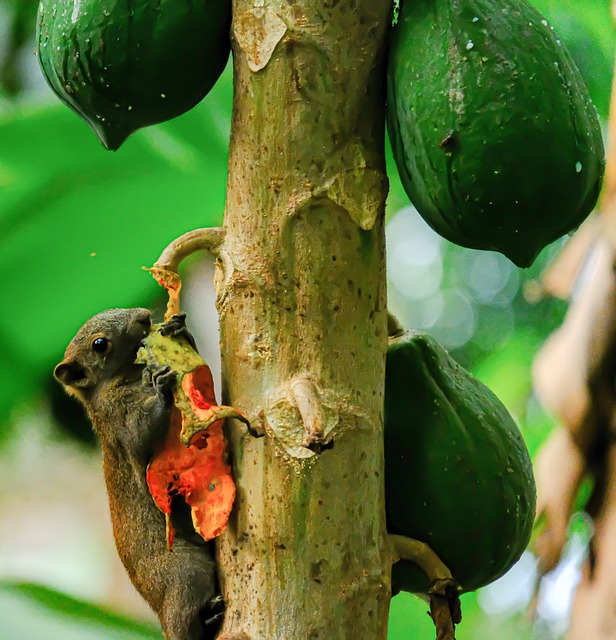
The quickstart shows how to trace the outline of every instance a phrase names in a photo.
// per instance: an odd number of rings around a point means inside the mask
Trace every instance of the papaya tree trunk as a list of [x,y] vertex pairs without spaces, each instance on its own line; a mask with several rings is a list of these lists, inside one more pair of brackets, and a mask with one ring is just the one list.
[[391,4],[382,0],[299,0],[290,3],[234,1],[232,31],[235,91],[224,237],[216,277],[226,400],[245,414],[264,436],[256,439],[239,422],[229,426],[230,447],[238,490],[235,512],[218,546],[222,585],[228,608],[220,639],[385,639],[390,595],[391,555],[385,531],[383,483],[383,395],[387,324],[383,225],[387,182],[384,164],[385,51]]

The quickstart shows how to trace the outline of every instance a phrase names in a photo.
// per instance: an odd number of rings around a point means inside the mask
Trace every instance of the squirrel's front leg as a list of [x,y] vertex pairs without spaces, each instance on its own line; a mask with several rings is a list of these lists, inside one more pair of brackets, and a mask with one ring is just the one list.
[[149,393],[145,396],[142,404],[134,409],[127,417],[123,438],[126,448],[134,453],[134,457],[145,467],[154,453],[156,446],[164,440],[168,432],[170,425],[171,411],[174,404],[173,392],[177,382],[176,373],[167,365],[154,370],[144,368],[141,383],[144,389],[149,389]]

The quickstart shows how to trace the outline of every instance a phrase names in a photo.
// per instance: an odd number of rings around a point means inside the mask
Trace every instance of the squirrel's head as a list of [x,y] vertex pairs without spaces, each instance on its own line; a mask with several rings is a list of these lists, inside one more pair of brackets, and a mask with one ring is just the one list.
[[91,318],[81,327],[67,348],[63,360],[55,367],[54,376],[69,393],[85,401],[91,392],[100,382],[130,373],[135,367],[136,354],[144,338],[150,333],[151,327],[150,312],[146,309],[136,308],[134,309],[113,309],[102,312]]

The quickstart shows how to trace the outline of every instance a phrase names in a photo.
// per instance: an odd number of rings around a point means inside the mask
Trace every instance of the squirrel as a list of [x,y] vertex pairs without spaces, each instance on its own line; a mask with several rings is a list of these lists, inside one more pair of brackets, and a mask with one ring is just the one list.
[[[153,502],[146,481],[146,469],[157,445],[163,441],[169,428],[176,376],[169,366],[155,371],[135,362],[137,352],[151,329],[150,312],[146,309],[108,309],[89,319],[79,330],[67,348],[63,360],[55,368],[54,375],[67,391],[83,404],[100,441],[113,530],[117,551],[134,586],[157,614],[167,640],[212,640],[216,635],[223,616],[224,603],[218,588],[213,545],[204,541],[193,529],[187,505],[180,498],[171,516],[177,536],[171,549],[167,548],[164,516]],[[158,328],[166,335],[182,335],[195,344],[185,324],[185,314],[174,316]]]

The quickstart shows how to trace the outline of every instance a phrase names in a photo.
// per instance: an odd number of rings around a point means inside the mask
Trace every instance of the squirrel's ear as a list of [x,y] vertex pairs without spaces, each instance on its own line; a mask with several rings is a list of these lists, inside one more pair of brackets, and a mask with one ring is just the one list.
[[54,371],[55,378],[65,386],[82,387],[88,387],[88,382],[86,376],[86,371],[83,366],[74,360],[66,359],[57,365]]

